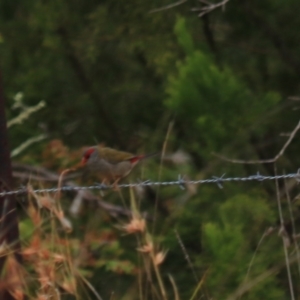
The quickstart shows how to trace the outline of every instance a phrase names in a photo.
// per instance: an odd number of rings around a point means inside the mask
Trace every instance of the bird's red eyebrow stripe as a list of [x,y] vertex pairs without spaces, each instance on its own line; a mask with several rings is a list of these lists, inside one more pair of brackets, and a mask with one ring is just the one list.
[[82,157],[81,164],[84,165],[85,165],[90,157],[90,156],[95,150],[94,148],[90,148],[88,149],[84,152],[84,153]]

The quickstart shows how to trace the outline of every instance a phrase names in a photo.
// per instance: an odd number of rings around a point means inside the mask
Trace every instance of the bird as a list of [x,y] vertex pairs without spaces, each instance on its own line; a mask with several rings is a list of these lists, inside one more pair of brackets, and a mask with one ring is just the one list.
[[126,177],[139,162],[147,158],[154,156],[158,154],[158,152],[153,153],[149,154],[134,155],[134,154],[117,150],[107,147],[100,146],[96,145],[88,148],[84,153],[82,157],[81,164],[84,167],[90,172],[96,174],[103,180],[102,183],[113,183],[115,186],[122,178]]

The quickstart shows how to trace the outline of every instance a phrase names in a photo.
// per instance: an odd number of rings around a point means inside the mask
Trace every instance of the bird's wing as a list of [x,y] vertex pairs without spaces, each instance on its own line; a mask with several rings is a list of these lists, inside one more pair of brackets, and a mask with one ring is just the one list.
[[118,163],[122,161],[129,160],[135,156],[131,153],[119,151],[111,148],[105,147],[101,147],[97,150],[99,151],[99,156],[104,159],[113,164]]

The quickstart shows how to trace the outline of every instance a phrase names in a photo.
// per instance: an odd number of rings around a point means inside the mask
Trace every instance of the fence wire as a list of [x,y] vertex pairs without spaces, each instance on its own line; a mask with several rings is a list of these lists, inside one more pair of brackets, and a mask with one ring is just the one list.
[[295,179],[299,184],[300,180],[300,169],[298,169],[297,173],[293,173],[281,175],[268,176],[262,175],[258,172],[254,175],[252,175],[245,177],[225,177],[225,173],[220,177],[214,176],[208,179],[192,180],[187,180],[179,174],[177,180],[171,181],[156,182],[148,180],[146,181],[141,181],[134,183],[120,184],[116,185],[96,184],[89,186],[65,186],[49,188],[43,188],[32,190],[25,187],[20,187],[22,188],[16,190],[3,192],[0,193],[0,197],[12,195],[17,195],[26,194],[30,192],[33,192],[37,194],[42,193],[51,193],[69,191],[94,190],[106,190],[118,188],[122,189],[125,188],[153,186],[178,186],[182,189],[185,189],[186,185],[214,184],[216,184],[219,188],[223,188],[223,184],[227,182],[239,182],[258,181],[260,182],[268,180]]

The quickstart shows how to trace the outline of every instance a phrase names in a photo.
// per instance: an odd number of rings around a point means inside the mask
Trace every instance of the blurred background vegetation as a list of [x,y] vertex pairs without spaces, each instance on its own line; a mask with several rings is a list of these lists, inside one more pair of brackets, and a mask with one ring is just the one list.
[[[34,107],[43,100],[45,105],[20,124],[9,128],[11,149],[15,149],[33,137],[42,137],[14,157],[14,163],[43,167],[56,174],[78,162],[84,146],[98,143],[135,153],[161,151],[165,144],[165,158],[150,161],[135,171],[129,180],[175,180],[179,173],[193,180],[221,175],[242,177],[260,172],[266,175],[274,175],[274,164],[235,164],[218,158],[214,153],[233,159],[256,160],[273,158],[280,150],[299,121],[300,82],[299,1],[287,0],[252,0],[230,1],[199,17],[208,5],[201,1],[183,1],[169,9],[170,1],[81,1],[77,0],[57,1],[15,1],[1,0],[0,5],[0,63],[6,98],[7,119],[11,120],[30,107]],[[274,182],[228,183],[221,190],[215,185],[204,185],[197,188],[189,186],[183,192],[177,187],[166,187],[154,190],[135,191],[140,211],[147,212],[149,230],[155,242],[169,251],[159,269],[169,298],[194,299],[247,299],[286,299],[290,297],[289,281],[284,263],[284,246],[290,254],[297,250],[297,240],[291,236],[299,227],[298,187],[294,181],[280,182],[279,193],[282,197],[284,227],[280,227],[290,239],[289,248],[277,234],[280,226]],[[134,237],[122,235],[115,225],[127,221],[129,216],[111,215],[91,201],[84,201],[75,216],[68,212],[75,195],[63,195],[63,208],[72,223],[73,231],[68,237],[72,242],[73,258],[81,257],[80,269],[104,299],[167,299],[155,289],[160,283],[152,276],[142,264]],[[278,174],[296,172],[300,164],[298,134],[276,163]],[[103,200],[126,209],[118,193],[108,193],[103,196],[95,194]],[[299,299],[299,269],[295,263],[291,268],[294,296]],[[27,237],[34,227],[23,214],[20,225],[22,235]],[[128,207],[133,198],[126,189],[121,192]],[[253,284],[249,284],[273,268],[277,270]],[[87,178],[77,178],[76,184],[94,183]],[[168,273],[174,280],[178,293],[174,292]],[[275,230],[269,236],[263,235],[270,226]],[[241,296],[234,294],[241,286],[244,290]],[[289,206],[286,197],[287,193],[293,204]],[[291,210],[295,221],[291,226]],[[190,263],[184,258],[188,255]]]

